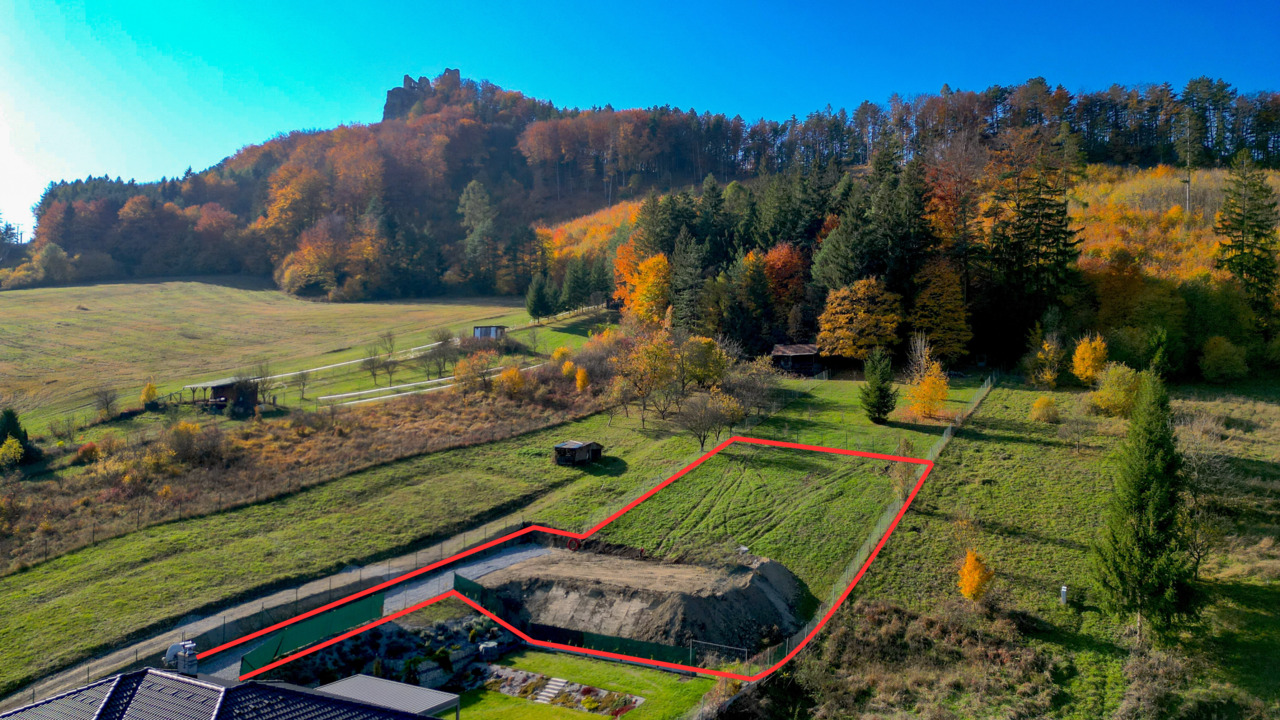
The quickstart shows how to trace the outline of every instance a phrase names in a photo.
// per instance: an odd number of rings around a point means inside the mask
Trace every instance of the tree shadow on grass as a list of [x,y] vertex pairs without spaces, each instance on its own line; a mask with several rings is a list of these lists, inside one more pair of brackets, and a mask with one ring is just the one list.
[[1262,698],[1274,701],[1280,698],[1280,688],[1275,681],[1280,675],[1280,585],[1248,582],[1214,581],[1205,584],[1214,602],[1205,615],[1209,621],[1204,631],[1194,634],[1186,643],[1188,648],[1206,657],[1231,682]]

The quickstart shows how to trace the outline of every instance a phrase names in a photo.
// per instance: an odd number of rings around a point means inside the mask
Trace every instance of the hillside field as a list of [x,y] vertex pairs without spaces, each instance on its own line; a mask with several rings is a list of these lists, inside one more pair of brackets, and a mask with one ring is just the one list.
[[[902,525],[859,585],[858,599],[887,600],[919,612],[945,613],[961,601],[956,586],[957,571],[968,547],[984,554],[995,573],[992,592],[1000,606],[1036,617],[1040,629],[1030,638],[1060,661],[1053,680],[1059,689],[1054,716],[1072,720],[1111,716],[1128,686],[1123,668],[1134,639],[1131,629],[1100,611],[1089,584],[1088,553],[1103,520],[1115,468],[1114,452],[1126,429],[1122,420],[1091,417],[1079,451],[1073,438],[1060,437],[1058,426],[1029,420],[1032,402],[1041,395],[1053,395],[1060,407],[1073,408],[1082,397],[1080,391],[1041,391],[1018,387],[996,389],[944,453]],[[1189,629],[1176,644],[1191,661],[1191,681],[1197,686],[1227,682],[1263,700],[1273,710],[1280,706],[1280,559],[1274,540],[1280,532],[1280,408],[1275,388],[1259,384],[1232,392],[1216,388],[1174,388],[1174,414],[1203,413],[1220,419],[1226,429],[1225,449],[1234,474],[1221,496],[1234,509],[1225,543],[1206,561],[1203,572],[1213,599],[1202,626]],[[1068,585],[1070,602],[1059,606],[1058,596],[1060,586]],[[971,717],[972,707],[956,716]]]
[[[698,456],[696,440],[655,417],[642,430],[635,407],[629,416],[604,414],[481,446],[428,454],[349,475],[273,501],[152,527],[69,553],[0,579],[0,691],[8,691],[33,678],[118,643],[130,635],[163,620],[179,618],[205,605],[244,595],[269,584],[321,575],[473,528],[507,509],[523,508],[525,517],[560,528],[587,528]],[[810,414],[808,404],[821,403],[823,408],[813,419],[848,417],[851,445],[869,441],[860,424],[870,425],[856,409],[856,381],[812,381],[787,383],[797,395],[790,406],[750,432],[766,435],[777,422],[787,429]],[[605,445],[606,461],[583,471],[556,466],[550,462],[550,446],[566,438],[593,439]],[[899,434],[926,448],[942,430],[940,425],[904,425],[877,429],[882,447],[897,447]],[[52,628],[69,640],[52,651],[44,639]],[[955,395],[971,394],[972,388],[959,388]]]
[[54,417],[73,413],[84,419],[92,414],[89,392],[102,385],[117,389],[123,406],[136,405],[143,386],[152,377],[163,394],[192,382],[231,376],[266,360],[275,374],[362,358],[363,347],[387,331],[396,332],[400,349],[429,343],[432,330],[442,327],[469,333],[471,323],[518,325],[529,322],[521,298],[472,298],[350,303],[325,303],[302,300],[278,291],[267,280],[213,278],[30,289],[0,293],[0,403],[14,406],[33,430],[40,430]]

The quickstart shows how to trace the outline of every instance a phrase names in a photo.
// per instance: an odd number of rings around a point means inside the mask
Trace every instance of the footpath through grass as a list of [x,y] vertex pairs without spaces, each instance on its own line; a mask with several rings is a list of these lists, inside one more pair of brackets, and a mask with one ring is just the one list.
[[[627,693],[645,698],[645,702],[625,716],[629,720],[672,720],[680,717],[697,705],[714,684],[711,680],[699,677],[693,678],[655,670],[590,659],[572,655],[525,651],[505,657],[500,664],[524,671],[537,673],[615,692]],[[590,716],[579,711],[535,703],[530,700],[511,697],[500,693],[479,689],[462,695],[462,715],[472,720],[506,720],[516,718],[523,720],[578,720]]]
[[[1055,703],[1055,716],[1080,720],[1111,716],[1126,688],[1122,668],[1133,640],[1124,625],[1100,611],[1089,587],[1088,553],[1102,523],[1115,472],[1113,452],[1126,431],[1124,421],[1094,417],[1078,451],[1073,437],[1059,438],[1058,426],[1028,420],[1033,401],[1041,395],[1053,395],[1060,406],[1069,407],[1080,398],[1077,392],[997,388],[945,451],[912,508],[859,586],[858,598],[889,601],[923,612],[942,612],[959,598],[955,580],[968,547],[985,555],[996,575],[991,590],[1000,604],[1038,618],[1042,627],[1031,638],[1061,660],[1053,680],[1062,690]],[[1280,698],[1280,583],[1257,572],[1232,574],[1225,569],[1208,583],[1216,599],[1206,615],[1207,624],[1183,637],[1179,646],[1194,659],[1195,683],[1230,682],[1274,705]],[[1219,561],[1228,570],[1239,565],[1280,526],[1280,441],[1280,403],[1212,391],[1187,398],[1175,388],[1175,413],[1207,409],[1230,417],[1244,410],[1256,416],[1227,442],[1234,461],[1250,479],[1231,488],[1250,510],[1240,516]],[[1058,605],[1060,586],[1068,585],[1070,604]]]

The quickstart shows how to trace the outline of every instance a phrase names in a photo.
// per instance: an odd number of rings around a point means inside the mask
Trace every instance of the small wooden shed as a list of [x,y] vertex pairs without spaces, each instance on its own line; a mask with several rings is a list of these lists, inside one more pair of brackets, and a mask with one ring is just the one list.
[[823,370],[819,355],[819,350],[817,344],[796,344],[784,345],[780,344],[774,346],[771,355],[773,365],[777,368],[786,372],[807,376],[817,375]]
[[484,339],[500,339],[505,336],[507,326],[499,325],[484,325],[480,326],[473,326],[473,337]]
[[[192,394],[192,401],[203,404],[209,411],[216,413],[228,412],[231,416],[247,416],[252,414],[258,403],[258,382],[260,378],[227,378],[184,386],[184,390],[190,390]],[[204,392],[198,396],[199,390]]]
[[577,465],[590,463],[601,460],[603,448],[601,444],[594,442],[584,442],[573,440],[560,443],[554,446],[554,460],[557,465]]

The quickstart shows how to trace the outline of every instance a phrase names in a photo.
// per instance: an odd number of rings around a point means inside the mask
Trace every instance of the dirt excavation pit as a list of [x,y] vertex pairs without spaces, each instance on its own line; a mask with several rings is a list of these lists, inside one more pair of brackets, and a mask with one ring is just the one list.
[[800,628],[796,609],[802,593],[802,584],[781,564],[762,558],[744,557],[744,564],[726,568],[660,562],[584,552],[557,550],[481,577],[480,583],[500,594],[508,608],[517,609],[521,619],[544,625],[684,647],[693,639],[754,651],[779,640]]

